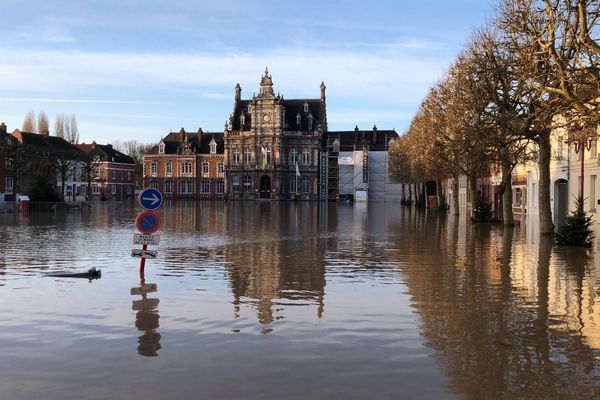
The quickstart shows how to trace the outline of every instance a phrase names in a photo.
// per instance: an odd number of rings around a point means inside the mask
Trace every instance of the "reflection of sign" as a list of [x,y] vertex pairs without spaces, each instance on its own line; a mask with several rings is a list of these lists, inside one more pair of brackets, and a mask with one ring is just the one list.
[[147,258],[153,258],[153,259],[157,257],[157,251],[153,250],[133,249],[131,251],[131,256],[133,257],[146,259]]
[[159,303],[159,299],[151,298],[149,299],[144,299],[133,301],[132,302],[132,310],[148,310],[153,309],[157,307]]
[[152,211],[157,209],[161,206],[163,202],[163,198],[162,194],[158,189],[152,188],[146,188],[139,193],[138,199],[142,207],[147,210]]
[[131,295],[143,295],[147,293],[157,292],[157,285],[154,283],[150,283],[146,284],[143,284],[139,287],[131,288]]
[[142,233],[149,235],[156,232],[160,226],[160,222],[157,215],[150,211],[141,211],[136,218],[135,223],[137,230]]
[[158,245],[159,243],[160,235],[150,235],[134,233],[133,235],[132,244],[153,245]]

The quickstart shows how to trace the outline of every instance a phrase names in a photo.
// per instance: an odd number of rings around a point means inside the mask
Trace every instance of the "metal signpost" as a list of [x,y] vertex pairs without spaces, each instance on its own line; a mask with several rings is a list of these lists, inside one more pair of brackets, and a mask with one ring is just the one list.
[[160,221],[158,215],[153,212],[161,206],[163,202],[163,195],[158,189],[152,188],[146,188],[139,193],[138,200],[144,210],[138,214],[135,221],[135,225],[137,229],[141,234],[134,234],[132,240],[133,244],[141,244],[143,249],[134,249],[130,252],[132,257],[140,258],[140,272],[144,271],[146,258],[157,258],[157,251],[147,249],[147,245],[158,245],[159,241],[159,235],[153,235],[160,228]]

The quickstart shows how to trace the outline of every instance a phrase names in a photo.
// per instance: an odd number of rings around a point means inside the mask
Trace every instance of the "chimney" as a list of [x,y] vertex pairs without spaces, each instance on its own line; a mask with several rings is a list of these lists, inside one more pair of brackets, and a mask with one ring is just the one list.
[[202,136],[203,132],[202,128],[199,128],[198,131],[198,146],[200,146],[202,142]]
[[377,140],[377,129],[376,125],[373,126],[372,141],[373,145],[375,145]]
[[7,127],[5,123],[3,121],[0,125],[0,133],[2,133],[6,134],[7,132]]
[[358,142],[358,138],[359,130],[357,125],[356,124],[354,131],[355,131],[354,140],[354,141],[355,146]]

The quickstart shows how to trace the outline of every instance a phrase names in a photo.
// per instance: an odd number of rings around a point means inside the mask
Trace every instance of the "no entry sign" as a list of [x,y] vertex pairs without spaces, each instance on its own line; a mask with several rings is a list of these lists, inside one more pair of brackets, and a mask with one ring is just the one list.
[[140,233],[149,235],[154,233],[158,230],[160,226],[160,222],[158,216],[154,213],[150,211],[142,211],[137,215],[135,222],[136,227]]

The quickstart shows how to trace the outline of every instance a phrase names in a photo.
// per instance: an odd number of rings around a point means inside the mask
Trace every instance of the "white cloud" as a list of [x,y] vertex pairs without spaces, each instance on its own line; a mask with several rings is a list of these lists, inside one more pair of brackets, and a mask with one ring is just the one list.
[[208,54],[164,54],[82,52],[72,51],[11,51],[11,55],[0,67],[0,85],[5,91],[52,92],[67,92],[71,90],[84,90],[93,94],[93,87],[132,88],[146,89],[172,87],[193,87],[214,88],[203,92],[208,97],[220,94],[213,89],[232,88],[239,81],[247,91],[255,91],[258,87],[258,81],[265,65],[269,66],[277,90],[289,97],[295,95],[311,95],[310,91],[318,96],[318,86],[323,79],[328,87],[328,95],[388,99],[417,95],[421,97],[427,88],[441,73],[448,60],[438,57],[411,56],[410,51],[377,51],[363,52],[320,50],[289,49],[250,54],[244,53],[218,55]]

